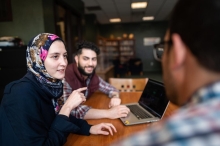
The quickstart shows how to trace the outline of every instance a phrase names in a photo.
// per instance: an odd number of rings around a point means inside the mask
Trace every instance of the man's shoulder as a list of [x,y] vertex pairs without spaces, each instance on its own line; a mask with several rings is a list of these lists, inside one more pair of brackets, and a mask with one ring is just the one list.
[[67,65],[66,69],[73,69],[73,67],[75,63],[71,63]]
[[67,82],[70,78],[72,78],[74,74],[74,63],[70,63],[72,64],[68,64],[66,68],[65,75],[66,80],[67,78]]
[[108,83],[104,81],[101,77],[96,74],[95,75],[98,79],[99,83],[99,87],[101,83],[102,85],[104,82],[104,84]]
[[103,79],[99,76],[97,75],[100,85],[110,86],[113,87],[112,85]]
[[185,125],[188,127],[192,127],[192,129],[193,129],[198,126],[199,123],[203,123],[206,125],[215,121],[212,120],[217,120],[217,118],[219,122],[220,118],[219,116],[216,116],[220,114],[219,106],[220,108],[220,99],[218,98],[215,99],[211,100],[191,106],[183,107],[178,110],[171,116],[167,122],[171,124],[172,125],[176,125],[175,127],[179,127],[177,125],[182,126]]

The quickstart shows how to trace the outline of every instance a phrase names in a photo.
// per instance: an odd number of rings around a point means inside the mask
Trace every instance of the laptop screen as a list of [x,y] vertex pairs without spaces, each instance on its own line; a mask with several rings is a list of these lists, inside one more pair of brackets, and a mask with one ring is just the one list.
[[147,110],[153,112],[154,115],[157,116],[162,117],[165,110],[169,101],[166,96],[166,95],[163,83],[150,79],[149,79],[145,88],[140,98],[139,103],[143,107]]

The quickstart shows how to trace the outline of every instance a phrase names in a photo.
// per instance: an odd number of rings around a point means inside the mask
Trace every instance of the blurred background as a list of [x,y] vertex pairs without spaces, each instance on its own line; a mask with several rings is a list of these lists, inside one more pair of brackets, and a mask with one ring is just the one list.
[[97,74],[107,81],[111,77],[131,78],[132,77],[136,78],[147,77],[162,81],[161,63],[155,60],[153,56],[153,45],[162,41],[168,25],[169,17],[173,7],[178,0],[30,0],[0,0],[0,98],[2,96],[5,85],[12,81],[20,78],[25,75],[26,69],[25,50],[29,40],[36,35],[43,32],[53,33],[59,35],[66,43],[68,54],[68,63],[73,62],[73,55],[75,51],[75,43],[81,40],[85,40],[93,42],[101,49],[101,53],[98,59]]

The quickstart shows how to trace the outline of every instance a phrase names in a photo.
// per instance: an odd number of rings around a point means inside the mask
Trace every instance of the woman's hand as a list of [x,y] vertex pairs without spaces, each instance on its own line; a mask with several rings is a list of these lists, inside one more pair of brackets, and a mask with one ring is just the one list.
[[87,89],[87,87],[82,87],[84,88],[80,88],[78,89],[73,91],[70,95],[65,103],[66,104],[71,106],[71,109],[73,109],[83,102],[87,101],[86,100],[86,99],[83,93],[80,93],[83,91]]
[[72,109],[76,108],[80,103],[81,105],[81,103],[86,101],[86,99],[83,93],[80,93],[83,91],[87,89],[87,87],[83,87],[73,91],[68,98],[65,103],[62,107],[59,113],[60,114],[61,114],[65,115],[69,117],[69,115]]
[[[95,125],[90,128],[90,133],[93,134],[98,135],[96,134],[109,135],[109,131],[111,135],[113,135],[113,132],[114,131],[115,132],[117,132],[115,127],[110,123],[102,123]],[[112,128],[113,130],[112,132]]]

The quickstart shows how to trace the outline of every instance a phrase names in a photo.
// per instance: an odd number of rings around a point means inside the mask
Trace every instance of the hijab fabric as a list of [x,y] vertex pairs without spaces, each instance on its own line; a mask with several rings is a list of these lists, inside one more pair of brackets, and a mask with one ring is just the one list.
[[[30,41],[27,47],[26,54],[27,65],[28,71],[29,71],[34,74],[37,80],[41,85],[42,89],[54,99],[53,102],[56,105],[57,105],[57,99],[62,96],[63,92],[63,86],[62,81],[54,78],[48,74],[44,65],[44,62],[46,58],[50,47],[53,42],[59,40],[63,42],[61,38],[54,34],[46,33],[41,33],[36,36],[31,40]],[[57,107],[55,107],[55,111],[58,110]]]

